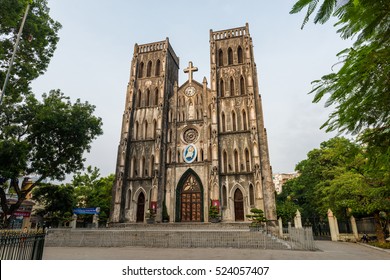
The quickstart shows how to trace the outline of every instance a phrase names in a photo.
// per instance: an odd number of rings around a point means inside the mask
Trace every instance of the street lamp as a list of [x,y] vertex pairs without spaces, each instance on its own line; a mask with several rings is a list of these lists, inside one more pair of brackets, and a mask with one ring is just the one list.
[[30,7],[30,3],[28,3],[26,8],[24,16],[18,33],[16,42],[15,43],[13,53],[10,61],[9,66],[4,83],[2,89],[0,93],[0,106],[2,103],[3,97],[5,93],[6,86],[8,82],[10,74],[14,60],[18,47],[21,35],[27,16]]

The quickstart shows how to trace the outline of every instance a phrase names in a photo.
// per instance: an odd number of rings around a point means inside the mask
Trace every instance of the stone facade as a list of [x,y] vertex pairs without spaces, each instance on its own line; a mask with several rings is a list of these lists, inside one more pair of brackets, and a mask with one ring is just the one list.
[[270,224],[275,225],[276,219],[274,188],[270,166],[266,131],[264,125],[262,107],[252,43],[248,23],[246,26],[222,31],[210,31],[210,54],[211,74],[209,87],[205,77],[201,83],[193,79],[193,72],[197,70],[191,63],[183,72],[188,73],[188,79],[182,86],[178,85],[179,60],[168,40],[142,45],[135,45],[126,97],[126,103],[122,126],[121,139],[119,147],[110,221],[112,223],[145,222],[148,209],[156,211],[156,220],[161,222],[163,209],[165,204],[171,222],[208,222],[208,212],[211,205],[217,205],[223,222],[245,221],[252,207],[263,209]]

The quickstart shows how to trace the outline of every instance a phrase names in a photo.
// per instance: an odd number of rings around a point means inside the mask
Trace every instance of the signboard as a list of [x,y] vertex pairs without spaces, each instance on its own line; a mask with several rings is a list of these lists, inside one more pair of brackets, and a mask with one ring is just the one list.
[[19,216],[24,217],[30,217],[31,213],[32,212],[24,211],[17,211],[12,214],[17,217]]
[[75,208],[73,209],[73,213],[77,215],[84,214],[90,214],[94,215],[95,214],[99,214],[100,212],[100,207],[97,207],[93,208]]

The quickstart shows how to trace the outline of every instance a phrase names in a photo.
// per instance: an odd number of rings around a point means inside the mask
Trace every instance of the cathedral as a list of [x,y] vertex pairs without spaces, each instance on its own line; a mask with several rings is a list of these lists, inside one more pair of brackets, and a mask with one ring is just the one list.
[[240,222],[247,221],[246,215],[250,213],[251,208],[258,208],[263,210],[267,219],[272,223],[276,222],[275,193],[269,157],[266,129],[265,130],[256,66],[254,59],[253,46],[248,24],[242,27],[218,31],[210,30],[210,80],[195,81],[192,74],[199,69],[190,61],[183,72],[189,76],[182,86],[178,84],[179,60],[168,40],[139,45],[135,44],[126,96],[117,161],[110,220],[110,224],[127,223],[144,223],[151,212],[156,214],[155,221],[160,222],[169,217],[169,223],[209,222],[209,210],[211,206],[217,206],[222,222]]

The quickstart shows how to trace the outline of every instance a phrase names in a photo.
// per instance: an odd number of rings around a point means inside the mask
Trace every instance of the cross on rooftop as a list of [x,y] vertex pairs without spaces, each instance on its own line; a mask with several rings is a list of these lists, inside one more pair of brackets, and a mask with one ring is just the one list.
[[189,73],[189,83],[193,82],[192,81],[193,76],[193,72],[199,71],[198,70],[198,68],[197,67],[193,67],[192,60],[191,62],[190,60],[189,65],[185,70],[184,68],[184,73]]

